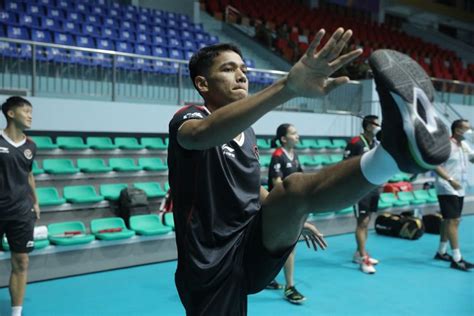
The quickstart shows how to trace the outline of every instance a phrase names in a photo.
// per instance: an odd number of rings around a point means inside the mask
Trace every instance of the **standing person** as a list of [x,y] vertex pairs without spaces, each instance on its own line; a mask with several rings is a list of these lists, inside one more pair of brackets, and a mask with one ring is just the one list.
[[[366,244],[368,236],[368,227],[371,217],[371,213],[377,212],[378,206],[379,194],[378,187],[370,192],[354,205],[354,213],[357,221],[355,233],[357,248],[353,258],[353,262],[359,264],[361,271],[368,274],[372,274],[376,272],[374,265],[378,264],[378,260],[370,257],[366,249]],[[375,135],[381,130],[377,115],[368,115],[363,118],[362,125],[363,131],[360,135],[353,138],[345,148],[344,157],[346,159],[364,154],[376,146],[378,142]]]
[[[277,140],[281,146],[274,151],[269,168],[268,182],[269,184],[269,190],[270,192],[277,183],[282,183],[285,178],[296,172],[303,172],[302,168],[295,150],[295,146],[299,141],[299,136],[295,127],[290,124],[281,124],[277,129],[275,138],[272,141],[272,148],[277,147]],[[293,250],[287,259],[284,265],[284,273],[286,283],[284,293],[285,298],[290,302],[295,304],[299,304],[307,300],[296,288],[294,284],[294,268],[295,250]],[[313,234],[321,237],[321,241],[324,242],[322,249],[325,249],[326,245],[321,233],[317,230],[315,226],[305,221],[303,228]],[[267,289],[280,289],[281,285],[274,279],[267,287]]]
[[[452,137],[450,138],[451,154],[448,160],[444,163],[436,168],[437,175],[435,185],[437,191],[440,208],[443,219],[440,231],[440,241],[439,248],[434,259],[447,261],[451,262],[450,268],[466,271],[473,268],[473,264],[463,259],[460,249],[458,232],[463,206],[465,191],[467,184],[468,162],[474,163],[474,153],[465,140],[465,133],[472,133],[469,121],[464,119],[454,120],[451,126]],[[448,240],[452,250],[452,257],[447,253]]]
[[[194,54],[189,63],[191,79],[204,100],[205,106],[187,106],[178,111],[170,121],[168,157],[170,187],[172,192],[178,259],[175,281],[180,298],[188,315],[247,315],[247,296],[261,291],[278,273],[300,237],[307,214],[316,210],[322,212],[351,206],[363,196],[387,180],[402,169],[407,172],[423,172],[446,160],[449,155],[448,134],[431,105],[434,90],[429,78],[417,64],[406,56],[393,51],[381,50],[372,54],[371,61],[384,116],[382,144],[362,156],[347,160],[316,173],[294,173],[275,186],[269,194],[260,184],[260,168],[255,134],[251,126],[266,113],[296,96],[313,97],[321,96],[350,80],[346,77],[328,78],[331,74],[360,55],[362,51],[356,50],[340,56],[340,53],[351,37],[352,31],[338,28],[321,49],[317,48],[326,31],[320,29],[305,55],[293,66],[288,75],[258,93],[248,96],[247,70],[239,49],[231,44],[219,44],[203,48]],[[413,92],[429,101],[419,106],[435,121],[430,125],[414,113],[419,109],[413,105]],[[313,239],[321,243],[320,236],[312,235]]]
[[32,123],[32,104],[27,100],[17,96],[9,97],[2,105],[2,111],[6,118],[7,126],[0,132],[0,239],[5,233],[11,250],[11,265],[12,269],[9,286],[12,310],[12,316],[21,316],[22,308],[26,286],[28,265],[29,261],[28,254],[34,247],[34,240],[33,236],[35,221],[40,217],[40,210],[35,189],[35,181],[32,172],[32,166],[36,151],[36,145],[25,135],[24,131],[30,128]]

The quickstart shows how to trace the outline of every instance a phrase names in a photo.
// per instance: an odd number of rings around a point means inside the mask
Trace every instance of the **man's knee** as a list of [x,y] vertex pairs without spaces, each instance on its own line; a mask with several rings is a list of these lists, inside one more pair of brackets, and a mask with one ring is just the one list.
[[362,229],[368,229],[368,227],[370,220],[370,215],[368,214],[366,215],[360,215],[358,219],[357,220],[357,228]]
[[460,218],[454,218],[452,219],[446,219],[445,221],[446,225],[450,226],[451,227],[456,226],[456,227],[458,226],[460,222]]
[[22,273],[27,271],[29,263],[29,259],[28,254],[24,253],[12,253],[11,261],[12,263],[12,272],[17,273]]
[[309,192],[306,192],[307,188],[304,184],[305,179],[303,173],[293,173],[284,179],[282,183],[283,188],[287,197],[296,203],[302,203]]

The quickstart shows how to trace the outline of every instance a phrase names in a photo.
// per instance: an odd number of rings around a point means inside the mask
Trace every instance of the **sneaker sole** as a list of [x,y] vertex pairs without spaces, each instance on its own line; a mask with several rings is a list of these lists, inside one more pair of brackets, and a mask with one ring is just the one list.
[[302,304],[305,300],[306,302],[306,298],[305,298],[301,300],[297,300],[299,301],[289,299],[285,297],[286,300],[293,304]]
[[[446,127],[439,118],[432,104],[434,97],[434,88],[429,77],[415,61],[408,56],[392,50],[377,50],[371,55],[369,62],[374,74],[375,79],[388,89],[399,110],[411,158],[419,168],[412,168],[412,171],[426,171],[434,168],[448,159],[451,149],[449,139],[449,133]],[[405,170],[411,168],[400,168]]]

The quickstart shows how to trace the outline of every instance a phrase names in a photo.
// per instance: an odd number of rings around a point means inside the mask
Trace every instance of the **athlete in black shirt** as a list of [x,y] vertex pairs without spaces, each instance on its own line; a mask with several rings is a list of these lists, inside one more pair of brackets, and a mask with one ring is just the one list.
[[9,285],[11,297],[12,315],[16,316],[21,314],[27,278],[28,261],[28,253],[33,250],[34,246],[33,234],[35,221],[41,215],[36,195],[34,178],[32,172],[32,165],[36,152],[36,145],[26,136],[23,131],[31,127],[32,119],[32,106],[30,102],[20,97],[10,97],[2,105],[2,109],[7,121],[7,127],[0,132],[0,239],[5,233],[11,250],[11,260],[12,272]]
[[[272,141],[272,148],[279,147],[273,152],[269,168],[268,183],[270,192],[276,184],[281,182],[290,175],[297,172],[303,172],[296,151],[294,150],[296,145],[299,141],[299,136],[295,127],[290,124],[281,124],[277,129],[276,136]],[[300,304],[307,299],[296,289],[293,276],[294,268],[295,250],[294,250],[288,257],[284,265],[284,272],[286,284],[284,292],[285,299],[294,304]],[[326,244],[321,233],[317,230],[315,226],[308,222],[304,222],[304,229],[317,236],[321,242],[321,248],[325,250]],[[273,280],[267,287],[267,289],[277,289],[281,288],[277,281]]]
[[[331,78],[327,77],[362,53],[360,49],[339,56],[353,33],[349,30],[338,28],[320,51],[316,49],[325,33],[320,29],[308,50],[285,77],[252,96],[248,96],[247,69],[238,48],[230,44],[221,44],[203,48],[194,54],[189,65],[191,79],[204,100],[205,107],[190,106],[179,111],[170,122],[168,156],[169,178],[173,201],[178,257],[178,263],[175,279],[178,292],[188,315],[245,315],[247,310],[247,295],[259,292],[277,275],[301,234],[307,214],[314,211],[323,212],[346,207],[353,204],[366,194],[398,172],[397,163],[405,169],[425,169],[435,162],[444,161],[445,152],[429,152],[425,146],[419,147],[401,126],[401,120],[393,116],[386,133],[387,147],[380,146],[359,158],[350,159],[312,174],[294,173],[275,186],[270,194],[260,186],[260,170],[255,135],[250,126],[266,113],[296,96],[313,97],[321,96],[349,81],[347,77]],[[406,148],[395,143],[391,139],[404,139],[416,149],[416,155],[430,158],[430,164],[406,154]],[[389,100],[383,111],[406,116]],[[420,131],[426,139],[433,135],[423,127]],[[407,126],[413,127],[418,121],[410,119]],[[441,141],[448,137],[441,133]],[[388,89],[381,83],[379,89]]]
[[[357,249],[353,257],[353,262],[359,264],[362,272],[372,274],[376,272],[374,265],[378,264],[378,260],[370,257],[365,247],[368,235],[368,225],[370,221],[371,213],[377,212],[378,206],[379,194],[378,189],[372,191],[362,198],[354,207],[354,211],[357,222],[355,233],[357,246]],[[376,115],[367,115],[362,120],[363,133],[353,138],[347,145],[345,150],[344,157],[346,159],[357,156],[360,156],[376,146],[378,142],[375,136],[380,129],[380,124]]]

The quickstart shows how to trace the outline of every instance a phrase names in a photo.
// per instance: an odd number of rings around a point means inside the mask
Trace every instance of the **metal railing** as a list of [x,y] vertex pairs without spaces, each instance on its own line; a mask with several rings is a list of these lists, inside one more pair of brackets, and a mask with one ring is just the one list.
[[[173,104],[181,105],[186,102],[203,102],[189,78],[187,65],[189,61],[113,51],[6,38],[0,37],[0,89],[11,90],[28,90],[31,96],[60,97],[107,100],[127,102],[139,102]],[[358,82],[354,81],[337,89],[324,97],[311,99],[307,98],[295,98],[281,105],[277,110],[327,113],[325,112],[360,114],[362,107],[362,85]],[[255,93],[288,73],[280,71],[249,68],[250,93]]]

